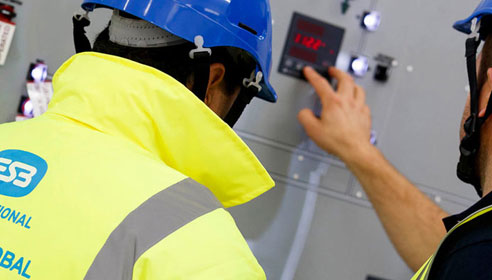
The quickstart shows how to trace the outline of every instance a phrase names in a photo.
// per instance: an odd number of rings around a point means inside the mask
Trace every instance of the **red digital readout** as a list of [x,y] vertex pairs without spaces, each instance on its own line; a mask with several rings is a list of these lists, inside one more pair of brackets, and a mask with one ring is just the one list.
[[302,60],[307,61],[311,63],[316,63],[318,55],[317,54],[317,53],[307,50],[304,48],[293,46],[290,50],[288,54],[291,56],[302,59]]
[[310,34],[313,34],[319,36],[323,36],[325,32],[325,28],[323,26],[313,23],[306,21],[302,19],[299,19],[298,23],[297,21],[297,26],[299,30],[301,30]]
[[295,41],[296,43],[301,44],[306,47],[313,50],[317,51],[321,48],[322,48],[326,47],[326,43],[321,40],[311,36],[306,36],[299,33],[296,34]]

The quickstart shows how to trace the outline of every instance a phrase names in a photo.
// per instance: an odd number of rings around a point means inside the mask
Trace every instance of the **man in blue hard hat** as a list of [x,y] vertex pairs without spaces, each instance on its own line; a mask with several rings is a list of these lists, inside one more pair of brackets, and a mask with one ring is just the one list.
[[[492,100],[490,96],[492,89],[492,0],[483,0],[470,17],[455,24],[456,29],[470,35],[466,42],[467,67],[470,85],[470,95],[464,111],[461,129],[460,159],[457,170],[458,176],[463,181],[472,185],[482,199],[463,213],[446,218],[447,214],[393,167],[376,148],[370,144],[370,132],[371,126],[370,111],[365,102],[365,94],[363,89],[355,84],[350,76],[336,69],[330,69],[330,75],[339,80],[338,89],[334,90],[326,80],[311,69],[305,69],[305,75],[315,88],[323,104],[321,119],[316,118],[311,110],[300,111],[299,119],[309,135],[320,147],[342,159],[358,179],[366,192],[391,240],[399,253],[410,267],[417,272],[413,279],[492,279],[492,267],[490,263],[492,256],[492,153],[492,124],[489,118],[492,113]],[[477,50],[482,41],[486,41],[482,51],[477,57]]]
[[[252,152],[231,128],[254,96],[275,103],[276,95],[269,82],[272,36],[269,0],[85,0],[82,5],[86,12],[74,17],[74,36],[77,54],[64,63],[53,78],[54,95],[47,112],[38,118],[20,123],[4,124],[0,128],[0,279],[85,279],[89,280],[104,279],[266,279],[265,274],[238,229],[231,215],[224,209],[248,202],[272,188],[274,182]],[[84,28],[90,24],[89,13],[97,8],[113,9],[112,20],[92,45],[86,37]]]

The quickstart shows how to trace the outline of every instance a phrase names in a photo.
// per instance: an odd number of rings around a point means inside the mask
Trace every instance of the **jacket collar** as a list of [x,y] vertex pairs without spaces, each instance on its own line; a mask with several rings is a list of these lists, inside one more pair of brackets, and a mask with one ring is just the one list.
[[486,208],[492,206],[492,192],[486,195],[472,206],[466,210],[461,213],[445,218],[443,220],[445,226],[447,231],[449,231],[455,226],[462,221],[474,213]]
[[96,53],[83,53],[70,58],[56,73],[53,80],[54,95],[46,115],[58,114],[73,120],[78,124],[117,137],[126,139],[154,154],[164,163],[209,188],[226,208],[245,203],[262,194],[274,186],[274,182],[252,152],[230,127],[226,124],[190,91],[175,79],[155,69],[123,58]]

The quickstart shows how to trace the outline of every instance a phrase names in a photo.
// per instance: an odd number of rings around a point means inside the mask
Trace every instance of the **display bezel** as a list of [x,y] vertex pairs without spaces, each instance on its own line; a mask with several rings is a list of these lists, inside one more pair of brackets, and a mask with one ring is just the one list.
[[[281,73],[303,79],[302,69],[305,66],[311,66],[327,77],[327,70],[329,66],[334,66],[343,41],[345,30],[338,26],[295,12],[294,11],[286,39],[278,71]],[[303,44],[303,38],[307,38],[312,37],[314,42],[320,41],[323,47],[319,46],[318,49],[310,47],[310,45]]]

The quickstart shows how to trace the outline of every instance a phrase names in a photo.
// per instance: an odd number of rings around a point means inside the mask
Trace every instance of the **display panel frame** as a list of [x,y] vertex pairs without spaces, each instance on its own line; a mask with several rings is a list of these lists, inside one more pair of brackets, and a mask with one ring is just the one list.
[[311,66],[327,78],[329,78],[327,71],[328,67],[336,65],[336,61],[342,45],[345,32],[343,28],[302,14],[294,11],[291,21],[278,69],[279,73],[305,80],[302,70],[305,66]]

